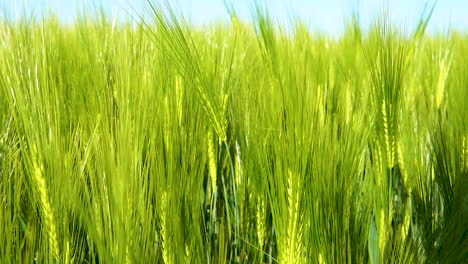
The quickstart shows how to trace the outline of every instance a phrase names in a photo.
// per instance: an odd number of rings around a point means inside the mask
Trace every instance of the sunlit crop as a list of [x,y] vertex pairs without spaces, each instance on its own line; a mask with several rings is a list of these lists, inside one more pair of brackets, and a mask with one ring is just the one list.
[[424,32],[431,13],[423,14],[415,31],[394,26],[384,12],[369,29],[361,28],[356,17],[350,21],[344,34],[335,39],[324,33],[312,33],[300,22],[287,28],[278,24],[260,4],[253,10],[253,23],[242,22],[232,10],[230,22],[197,27],[188,23],[173,9],[147,2],[145,19],[118,23],[105,16],[83,16],[72,25],[63,25],[55,17],[0,21],[0,263],[261,263],[466,263],[468,256],[468,34],[450,31],[440,35]]

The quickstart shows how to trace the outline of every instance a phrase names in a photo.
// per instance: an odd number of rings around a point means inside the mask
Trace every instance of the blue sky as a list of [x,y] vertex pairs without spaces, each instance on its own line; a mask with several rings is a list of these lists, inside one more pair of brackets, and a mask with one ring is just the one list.
[[[411,27],[415,25],[427,1],[431,4],[436,0],[281,0],[259,0],[266,4],[271,14],[281,23],[289,22],[291,17],[301,18],[313,30],[318,30],[336,34],[342,31],[345,20],[350,17],[352,10],[358,10],[363,24],[368,24],[379,12],[386,2],[389,2],[388,6],[394,22],[402,26]],[[128,14],[141,14],[141,4],[146,0],[0,0],[0,8],[6,11],[12,19],[23,11],[40,16],[46,6],[57,14],[64,23],[72,23],[76,16],[78,9],[83,7],[102,6],[107,13],[116,15],[120,18],[124,18]],[[468,0],[439,0],[429,26],[429,31],[443,31],[449,27],[468,32]],[[215,21],[229,19],[222,0],[176,0],[171,2],[174,8],[181,11],[189,20],[195,24],[201,25]],[[251,18],[252,0],[232,0],[241,18],[247,20]]]

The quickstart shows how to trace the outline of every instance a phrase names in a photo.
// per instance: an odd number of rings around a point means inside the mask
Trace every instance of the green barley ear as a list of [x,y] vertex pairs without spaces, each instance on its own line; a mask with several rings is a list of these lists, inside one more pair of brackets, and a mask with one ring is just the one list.
[[443,98],[444,90],[447,77],[451,66],[453,55],[447,50],[444,56],[440,59],[439,66],[439,77],[437,85],[436,96],[436,105],[437,109],[439,109]]
[[66,241],[65,246],[65,264],[75,263],[74,262],[74,261],[73,257],[70,256],[70,254],[72,250],[70,246],[70,242],[68,241]]
[[171,152],[172,150],[172,145],[170,144],[171,140],[171,125],[172,127],[171,120],[172,122],[171,116],[171,112],[169,104],[169,100],[167,96],[165,96],[164,99],[164,117],[165,119],[163,127],[163,132],[164,142],[168,144],[166,146],[168,150],[168,152]]
[[322,255],[322,253],[319,253],[319,264],[326,264],[326,263]]
[[263,197],[259,197],[258,199],[257,197],[256,208],[256,223],[258,240],[260,247],[260,249],[263,249],[264,244],[265,240],[266,228],[266,209],[265,202]]
[[[379,213],[379,217],[380,221],[379,220],[378,230],[377,228],[377,224],[375,221],[375,216],[373,213],[372,218],[372,219],[374,227],[371,226],[372,231],[375,228],[377,231],[377,247],[384,249],[386,246],[388,235],[386,231],[388,227],[387,222],[387,217],[385,213],[384,209],[380,209]],[[370,239],[370,234],[369,237]]]
[[299,182],[294,182],[294,179],[301,179],[288,168],[287,181],[288,185],[287,190],[287,194],[288,216],[286,224],[287,228],[286,239],[283,243],[280,259],[280,263],[289,263],[293,264],[300,263],[305,263],[305,259],[303,259],[304,250],[302,242],[303,228],[303,216],[300,211],[300,204],[301,186]]
[[208,149],[209,165],[209,169],[211,184],[211,189],[213,193],[216,191],[217,183],[217,177],[216,158],[214,145],[213,138],[213,134],[212,130],[210,130],[207,137]]
[[222,106],[220,120],[221,118],[221,127],[219,132],[218,133],[219,137],[220,136],[219,140],[219,144],[221,144],[227,140],[227,128],[228,124],[227,111],[229,96],[230,95],[226,94],[222,97]]
[[236,184],[237,186],[241,186],[242,182],[242,164],[240,147],[237,141],[235,143],[236,152],[235,157],[235,176]]
[[170,246],[171,240],[172,242],[170,235],[169,227],[171,224],[171,222],[167,215],[168,206],[168,202],[167,191],[163,191],[163,192],[161,196],[160,215],[161,226],[162,248],[162,253],[163,259],[165,264],[170,264],[174,263],[172,258],[172,254]]
[[183,100],[185,95],[184,94],[184,86],[183,79],[178,73],[175,78],[175,87],[177,110],[177,114],[179,125],[180,126],[182,126],[183,112]]
[[[407,193],[404,185],[405,169],[402,149],[400,143],[401,128],[403,103],[403,95],[410,90],[405,88],[405,75],[408,69],[410,53],[409,39],[391,26],[388,12],[384,12],[377,24],[370,33],[364,46],[364,53],[369,67],[372,86],[371,91],[373,104],[376,112],[375,129],[375,145],[378,151],[382,153],[381,164],[375,164],[380,170],[376,175],[381,193],[380,202],[374,213],[378,214],[379,227],[378,234],[380,239],[379,243],[382,250],[388,247],[394,235],[393,231],[400,228],[402,224]],[[382,151],[378,150],[379,146]]]
[[128,246],[127,245],[125,252],[125,263],[128,264],[132,264],[131,257],[130,259],[130,254],[129,250],[130,250]]
[[397,159],[401,173],[403,176],[403,182],[407,182],[407,172],[406,167],[403,156],[403,151],[400,140],[399,142],[398,140],[397,145]]
[[[215,92],[217,88],[212,80],[213,74],[213,70],[200,60],[202,53],[201,48],[197,46],[195,40],[189,30],[189,27],[184,19],[179,20],[173,9],[167,4],[165,9],[158,4],[151,0],[147,0],[148,5],[146,10],[157,26],[157,30],[149,30],[153,34],[156,46],[162,50],[174,63],[174,67],[181,75],[186,83],[190,83],[194,89],[207,116],[214,130],[218,135],[220,143],[227,141],[227,132],[226,130],[227,120],[222,110],[224,102],[220,102],[219,98]],[[224,78],[229,79],[229,76],[221,76]],[[227,74],[226,70],[223,75]]]
[[43,224],[46,230],[52,255],[56,261],[59,257],[59,249],[57,235],[57,230],[53,210],[51,206],[48,194],[47,186],[46,181],[44,177],[43,170],[44,172],[43,166],[40,162],[36,154],[35,148],[33,146],[33,179],[37,189],[39,196],[40,205],[43,218]]
[[[382,117],[384,140],[386,148],[387,164],[388,168],[393,168],[395,163],[395,146],[394,141],[392,137],[391,119],[389,117],[386,100],[384,99],[382,103]],[[391,104],[390,107],[391,109]]]
[[387,167],[391,169],[396,165],[397,159],[397,146],[399,138],[399,133],[400,115],[404,82],[404,78],[408,65],[409,48],[405,44],[406,38],[394,30],[391,26],[388,13],[384,13],[376,28],[370,33],[366,43],[363,47],[366,60],[370,68],[370,75],[372,83],[371,93],[377,112],[377,131],[378,139],[385,144]]
[[402,226],[400,230],[400,237],[403,238],[407,237],[409,230],[410,232],[411,216],[411,209],[410,202],[408,202],[405,207],[404,220],[403,218]]

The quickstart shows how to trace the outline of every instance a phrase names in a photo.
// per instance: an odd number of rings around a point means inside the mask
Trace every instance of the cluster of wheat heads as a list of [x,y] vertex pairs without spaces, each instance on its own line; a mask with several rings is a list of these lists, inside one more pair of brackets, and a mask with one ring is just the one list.
[[82,16],[73,25],[63,25],[55,17],[0,21],[0,222],[0,262],[11,263],[429,263],[464,263],[468,257],[468,123],[465,118],[468,107],[468,35],[452,31],[444,35],[423,34],[429,16],[423,16],[415,32],[406,32],[392,25],[383,14],[369,30],[363,30],[354,18],[339,39],[312,32],[300,22],[288,28],[277,25],[261,5],[254,7],[252,24],[241,22],[232,9],[230,23],[219,23],[200,28],[191,25],[171,9],[148,1],[146,11],[151,18],[130,23],[118,22],[103,15]]

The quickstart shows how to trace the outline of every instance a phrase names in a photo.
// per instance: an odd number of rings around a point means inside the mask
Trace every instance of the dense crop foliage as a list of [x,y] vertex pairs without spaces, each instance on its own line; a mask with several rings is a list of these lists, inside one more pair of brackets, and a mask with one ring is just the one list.
[[355,19],[339,39],[311,33],[300,23],[287,30],[276,24],[261,7],[254,10],[254,24],[241,23],[233,11],[231,23],[199,28],[190,25],[172,11],[148,4],[147,11],[153,18],[133,25],[118,23],[104,16],[82,18],[69,27],[52,18],[42,20],[2,21],[0,25],[0,240],[0,261],[6,263],[321,263],[466,263],[468,256],[468,35],[454,32],[443,35],[425,35],[426,16],[415,31],[405,33],[391,25],[384,14],[370,30],[361,30]]

